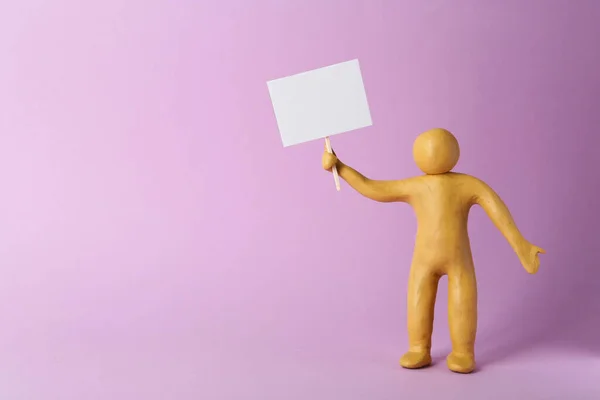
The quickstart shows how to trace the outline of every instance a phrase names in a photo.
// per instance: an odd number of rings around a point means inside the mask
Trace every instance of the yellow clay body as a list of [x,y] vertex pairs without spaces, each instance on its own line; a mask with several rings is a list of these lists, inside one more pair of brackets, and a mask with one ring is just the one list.
[[366,197],[379,202],[405,202],[412,206],[417,218],[418,226],[409,279],[407,306],[409,346],[407,353],[401,358],[400,363],[405,368],[413,369],[425,367],[431,364],[430,355],[435,303],[439,280],[444,274],[448,276],[448,311],[452,352],[447,358],[448,369],[460,373],[471,373],[475,368],[475,344],[477,324],[477,286],[467,227],[468,215],[471,207],[476,204],[482,207],[513,248],[527,272],[536,273],[539,267],[538,253],[545,253],[542,249],[529,243],[521,234],[504,202],[486,183],[470,175],[451,172],[459,159],[460,151],[456,138],[445,129],[433,129],[418,136],[413,145],[413,158],[424,175],[406,179],[389,181],[371,180],[339,160],[336,155],[325,151],[322,161],[323,168],[330,171],[335,164],[339,174],[351,187]]

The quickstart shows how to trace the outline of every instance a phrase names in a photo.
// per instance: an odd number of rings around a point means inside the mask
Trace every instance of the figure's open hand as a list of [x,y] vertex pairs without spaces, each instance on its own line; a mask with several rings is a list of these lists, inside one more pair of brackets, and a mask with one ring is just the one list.
[[322,158],[322,165],[324,169],[331,172],[334,165],[336,165],[338,161],[338,159],[333,150],[331,151],[334,153],[329,153],[326,147],[323,155]]
[[524,241],[521,245],[519,249],[518,255],[521,262],[526,271],[531,274],[534,274],[538,271],[540,263],[539,254],[544,254],[545,250],[526,241]]

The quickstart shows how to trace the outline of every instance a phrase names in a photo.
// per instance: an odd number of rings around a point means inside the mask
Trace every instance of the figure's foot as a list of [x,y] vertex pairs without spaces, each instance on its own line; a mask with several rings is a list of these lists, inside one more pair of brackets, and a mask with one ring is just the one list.
[[424,368],[430,365],[432,361],[429,351],[422,350],[424,351],[409,351],[402,356],[399,363],[403,368],[412,369]]
[[450,370],[454,372],[459,373],[467,374],[473,372],[475,368],[475,360],[473,355],[463,354],[459,354],[452,352],[447,358],[447,365]]

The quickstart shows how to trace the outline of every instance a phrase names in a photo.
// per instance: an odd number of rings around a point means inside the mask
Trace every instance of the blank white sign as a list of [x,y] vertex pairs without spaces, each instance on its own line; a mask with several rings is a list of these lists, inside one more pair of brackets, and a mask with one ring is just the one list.
[[306,142],[361,128],[372,125],[371,117],[358,60],[349,61],[278,79],[267,82],[278,126],[284,147]]

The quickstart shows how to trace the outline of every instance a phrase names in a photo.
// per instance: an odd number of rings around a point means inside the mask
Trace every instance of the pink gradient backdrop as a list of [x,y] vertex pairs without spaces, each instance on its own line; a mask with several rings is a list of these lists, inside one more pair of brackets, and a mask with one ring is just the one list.
[[[599,399],[600,345],[600,300],[597,234],[598,159],[600,115],[600,3],[592,0],[420,1],[315,0],[129,1],[21,0],[0,3],[0,180],[2,187],[0,222],[0,398],[9,400],[242,399],[397,399],[405,397],[459,399]],[[416,221],[407,205],[381,205],[362,198],[346,186],[337,194],[330,176],[320,169],[321,142],[282,149],[266,86],[266,80],[359,57],[375,126],[332,139],[342,159],[373,178],[399,178],[418,173],[410,157],[414,135],[438,125],[454,130],[463,148],[458,170],[483,177],[504,197],[525,236],[548,251],[538,275],[530,276],[480,209],[473,211],[470,226],[480,288],[479,373],[469,376],[452,375],[442,363],[448,347],[445,279],[439,294],[434,342],[437,365],[426,371],[402,371],[396,364],[406,345],[405,294]]]

